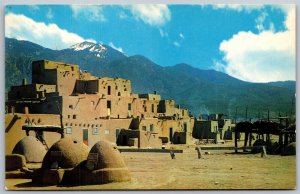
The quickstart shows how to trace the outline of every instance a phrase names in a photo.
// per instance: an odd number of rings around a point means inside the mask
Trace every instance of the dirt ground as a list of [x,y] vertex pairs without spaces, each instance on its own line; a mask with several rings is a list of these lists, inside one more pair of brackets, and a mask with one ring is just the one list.
[[284,156],[272,155],[262,158],[260,154],[234,154],[234,151],[209,151],[210,155],[204,155],[202,159],[198,159],[197,153],[193,147],[182,146],[178,148],[184,148],[184,152],[175,154],[175,159],[172,160],[169,153],[121,153],[131,173],[132,178],[130,182],[114,183],[99,185],[64,187],[59,186],[37,187],[32,185],[30,179],[6,179],[5,184],[7,190],[128,190],[140,190],[175,189],[261,189],[296,189],[296,156]]

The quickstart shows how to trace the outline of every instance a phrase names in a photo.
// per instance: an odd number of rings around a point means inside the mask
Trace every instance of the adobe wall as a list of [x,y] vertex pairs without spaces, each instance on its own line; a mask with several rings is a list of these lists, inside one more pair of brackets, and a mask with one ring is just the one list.
[[40,61],[37,61],[33,62],[32,67],[32,83],[46,84],[53,85],[57,85],[57,91],[58,91],[60,95],[68,95],[72,94],[75,84],[76,80],[79,79],[79,69],[78,65],[72,65],[59,62],[50,61],[44,60]]
[[[128,104],[131,103],[133,99],[130,97],[124,97],[122,98],[114,96],[103,98],[100,96],[95,94],[91,94],[87,95],[69,96],[63,97],[63,105],[64,115],[71,117],[74,115],[77,115],[83,119],[88,116],[88,117],[92,117],[100,119],[101,118],[127,118],[132,117],[135,110],[131,104],[132,109],[130,112],[128,109]],[[110,104],[110,108],[108,108],[108,104]]]
[[103,77],[99,78],[99,94],[106,97],[109,96],[119,96],[126,97],[130,96],[131,90],[131,84],[130,80],[120,79],[122,78],[116,78]]
[[175,101],[173,100],[162,100],[159,102],[158,109],[158,113],[162,113],[166,116],[174,116],[172,115],[176,114],[175,109]]
[[160,139],[158,134],[153,133],[146,131],[140,131],[139,144],[139,148],[162,148],[162,140]]
[[217,132],[218,126],[218,121],[195,121],[194,127],[193,130],[193,137],[197,139],[213,139],[215,138],[215,134],[213,133]]
[[131,119],[104,119],[92,120],[68,119],[70,120],[65,119],[64,122],[64,127],[66,128],[65,132],[65,136],[68,137],[72,137],[87,144],[90,147],[100,140],[106,140],[111,142],[116,143],[116,139],[118,134],[121,129],[128,129],[131,122]]
[[[79,141],[83,141],[83,130],[86,129],[88,134],[88,145],[92,146],[100,140],[107,140],[115,143],[117,134],[121,129],[128,129],[131,123],[131,119],[123,119],[93,120],[80,120],[64,119],[63,122],[65,129],[65,137],[71,137]],[[17,142],[26,136],[26,132],[22,130],[22,126],[29,123],[33,125],[51,125],[60,126],[60,119],[59,115],[29,114],[15,114],[19,118],[13,121],[14,114],[6,114],[5,118],[6,120],[6,131],[5,135],[6,143],[6,154],[10,154]],[[44,132],[44,138],[46,142],[49,147],[61,138],[60,133],[50,132]],[[32,130],[29,135],[35,136],[35,134]]]
[[[24,125],[28,123],[31,123],[37,125],[60,125],[59,117],[58,115],[54,115],[32,114],[14,114],[19,118],[14,121],[13,119],[14,115],[12,114],[6,114],[5,117],[5,153],[7,154],[11,154],[14,147],[22,138],[26,137],[26,132],[22,129],[22,125]],[[58,140],[61,138],[60,134],[51,132],[44,132],[44,137],[46,140],[48,146],[50,146]],[[35,134],[32,130],[29,135],[35,136]]]
[[[139,129],[140,145],[152,147],[162,143],[158,136],[170,137],[170,127],[172,131],[171,137],[177,131],[186,132],[186,136],[189,137],[194,124],[194,120],[190,118],[187,109],[175,108],[175,100],[162,100],[159,94],[131,94],[131,81],[119,78],[96,77],[87,72],[80,71],[78,65],[70,65],[65,63],[42,60],[33,62],[32,69],[32,79],[34,84],[18,86],[13,87],[9,94],[9,100],[7,103],[7,112],[14,112],[23,113],[30,117],[43,117],[45,123],[38,123],[38,125],[49,124],[54,124],[60,126],[59,113],[59,109],[63,113],[63,124],[65,128],[65,135],[70,136],[91,146],[98,141],[103,139],[115,142],[120,129],[125,129],[134,128]],[[22,116],[21,119],[16,121],[7,135],[18,133],[13,129],[23,125]],[[60,138],[59,134],[53,138],[51,134],[45,133],[45,140],[53,143],[54,139]],[[15,98],[31,98],[29,99],[21,99],[22,103],[16,103]],[[55,119],[51,119],[54,114]],[[147,134],[152,134],[146,138]],[[154,145],[150,145],[152,140]],[[22,137],[15,136],[17,139]],[[15,107],[13,111],[12,106]]]
[[224,119],[224,125],[222,130],[221,139],[231,140],[233,139],[232,137],[232,133],[231,133],[235,126],[230,119]]
[[143,98],[149,100],[156,100],[160,101],[161,100],[161,96],[158,94],[139,94],[139,96],[138,94],[139,98]]
[[118,141],[118,145],[127,146],[128,146],[129,142],[129,139],[133,138],[137,138],[138,140],[138,148],[161,148],[162,146],[162,142],[158,135],[159,134],[148,132],[149,131],[133,130],[122,130],[119,135]]
[[161,132],[161,128],[158,125],[158,119],[156,118],[144,118],[143,120],[143,117],[140,121],[139,126],[139,130],[147,131],[152,132],[160,133]]
[[8,93],[8,98],[11,100],[15,100],[26,99],[30,98],[37,99],[45,97],[46,93],[51,93],[56,92],[56,86],[54,85],[35,84],[27,84],[29,85],[12,86],[10,91]]

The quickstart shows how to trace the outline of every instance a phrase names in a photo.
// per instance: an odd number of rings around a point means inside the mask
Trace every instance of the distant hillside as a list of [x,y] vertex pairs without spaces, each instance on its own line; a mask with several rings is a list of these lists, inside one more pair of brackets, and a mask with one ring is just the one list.
[[270,86],[274,86],[278,87],[285,88],[295,91],[296,87],[296,82],[294,81],[280,81],[276,82],[273,82],[265,83]]
[[68,49],[60,50],[53,50],[44,48],[36,44],[26,41],[20,41],[13,39],[6,38],[5,43],[6,51],[5,55],[6,75],[6,91],[8,91],[10,86],[20,84],[23,77],[31,80],[31,62],[35,60],[46,59],[81,65],[80,68],[87,70],[98,76],[104,76],[119,77],[131,80],[133,93],[151,93],[156,90],[165,99],[175,99],[177,104],[189,109],[196,116],[202,113],[224,113],[233,117],[236,113],[236,109],[239,117],[244,117],[246,106],[248,107],[248,118],[254,118],[262,115],[266,117],[268,108],[272,116],[295,112],[295,105],[293,100],[295,93],[295,81],[264,83],[251,83],[239,80],[223,73],[212,70],[201,70],[193,67],[187,64],[179,64],[169,67],[163,67],[155,63],[143,56],[138,55],[128,57],[122,53],[106,45],[95,44],[86,42],[75,45]]

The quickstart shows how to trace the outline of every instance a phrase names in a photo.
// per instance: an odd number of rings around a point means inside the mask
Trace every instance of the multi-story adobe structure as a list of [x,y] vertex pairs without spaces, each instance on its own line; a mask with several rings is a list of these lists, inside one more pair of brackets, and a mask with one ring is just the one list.
[[8,94],[8,100],[6,104],[6,152],[10,153],[17,142],[26,135],[24,128],[28,135],[33,135],[46,142],[47,146],[50,146],[61,138],[61,134],[49,131],[63,129],[63,135],[72,137],[90,146],[94,145],[98,141],[104,139],[122,145],[133,145],[142,148],[148,147],[157,148],[161,148],[162,143],[188,143],[192,138],[192,131],[194,123],[194,119],[189,114],[188,110],[178,108],[175,104],[175,100],[162,100],[160,95],[156,94],[135,94],[131,93],[131,81],[119,78],[96,77],[85,71],[80,70],[78,65],[67,64],[59,62],[44,60],[32,62],[32,83],[28,85],[25,79],[20,86],[12,86]]
[[233,140],[234,130],[235,126],[235,122],[234,124],[231,119],[225,118],[223,114],[211,114],[207,116],[207,118],[202,117],[198,119],[196,119],[194,123],[193,136],[195,138],[206,141],[211,140],[216,143],[224,142],[224,140]]

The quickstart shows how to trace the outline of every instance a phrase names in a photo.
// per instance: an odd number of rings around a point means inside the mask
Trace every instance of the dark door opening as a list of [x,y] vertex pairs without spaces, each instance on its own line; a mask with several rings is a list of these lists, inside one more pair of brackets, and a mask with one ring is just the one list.
[[184,132],[187,132],[187,123],[184,123]]
[[127,137],[128,136],[124,135],[122,137],[122,145],[127,145]]
[[88,145],[88,129],[83,129],[83,143],[87,145]]
[[111,95],[111,86],[108,86],[108,95]]
[[170,128],[169,131],[169,141],[172,142],[173,138],[173,128]]
[[177,142],[175,143],[180,144],[181,144],[180,137],[181,136],[177,136]]
[[107,101],[107,115],[110,116],[111,112],[111,101]]

